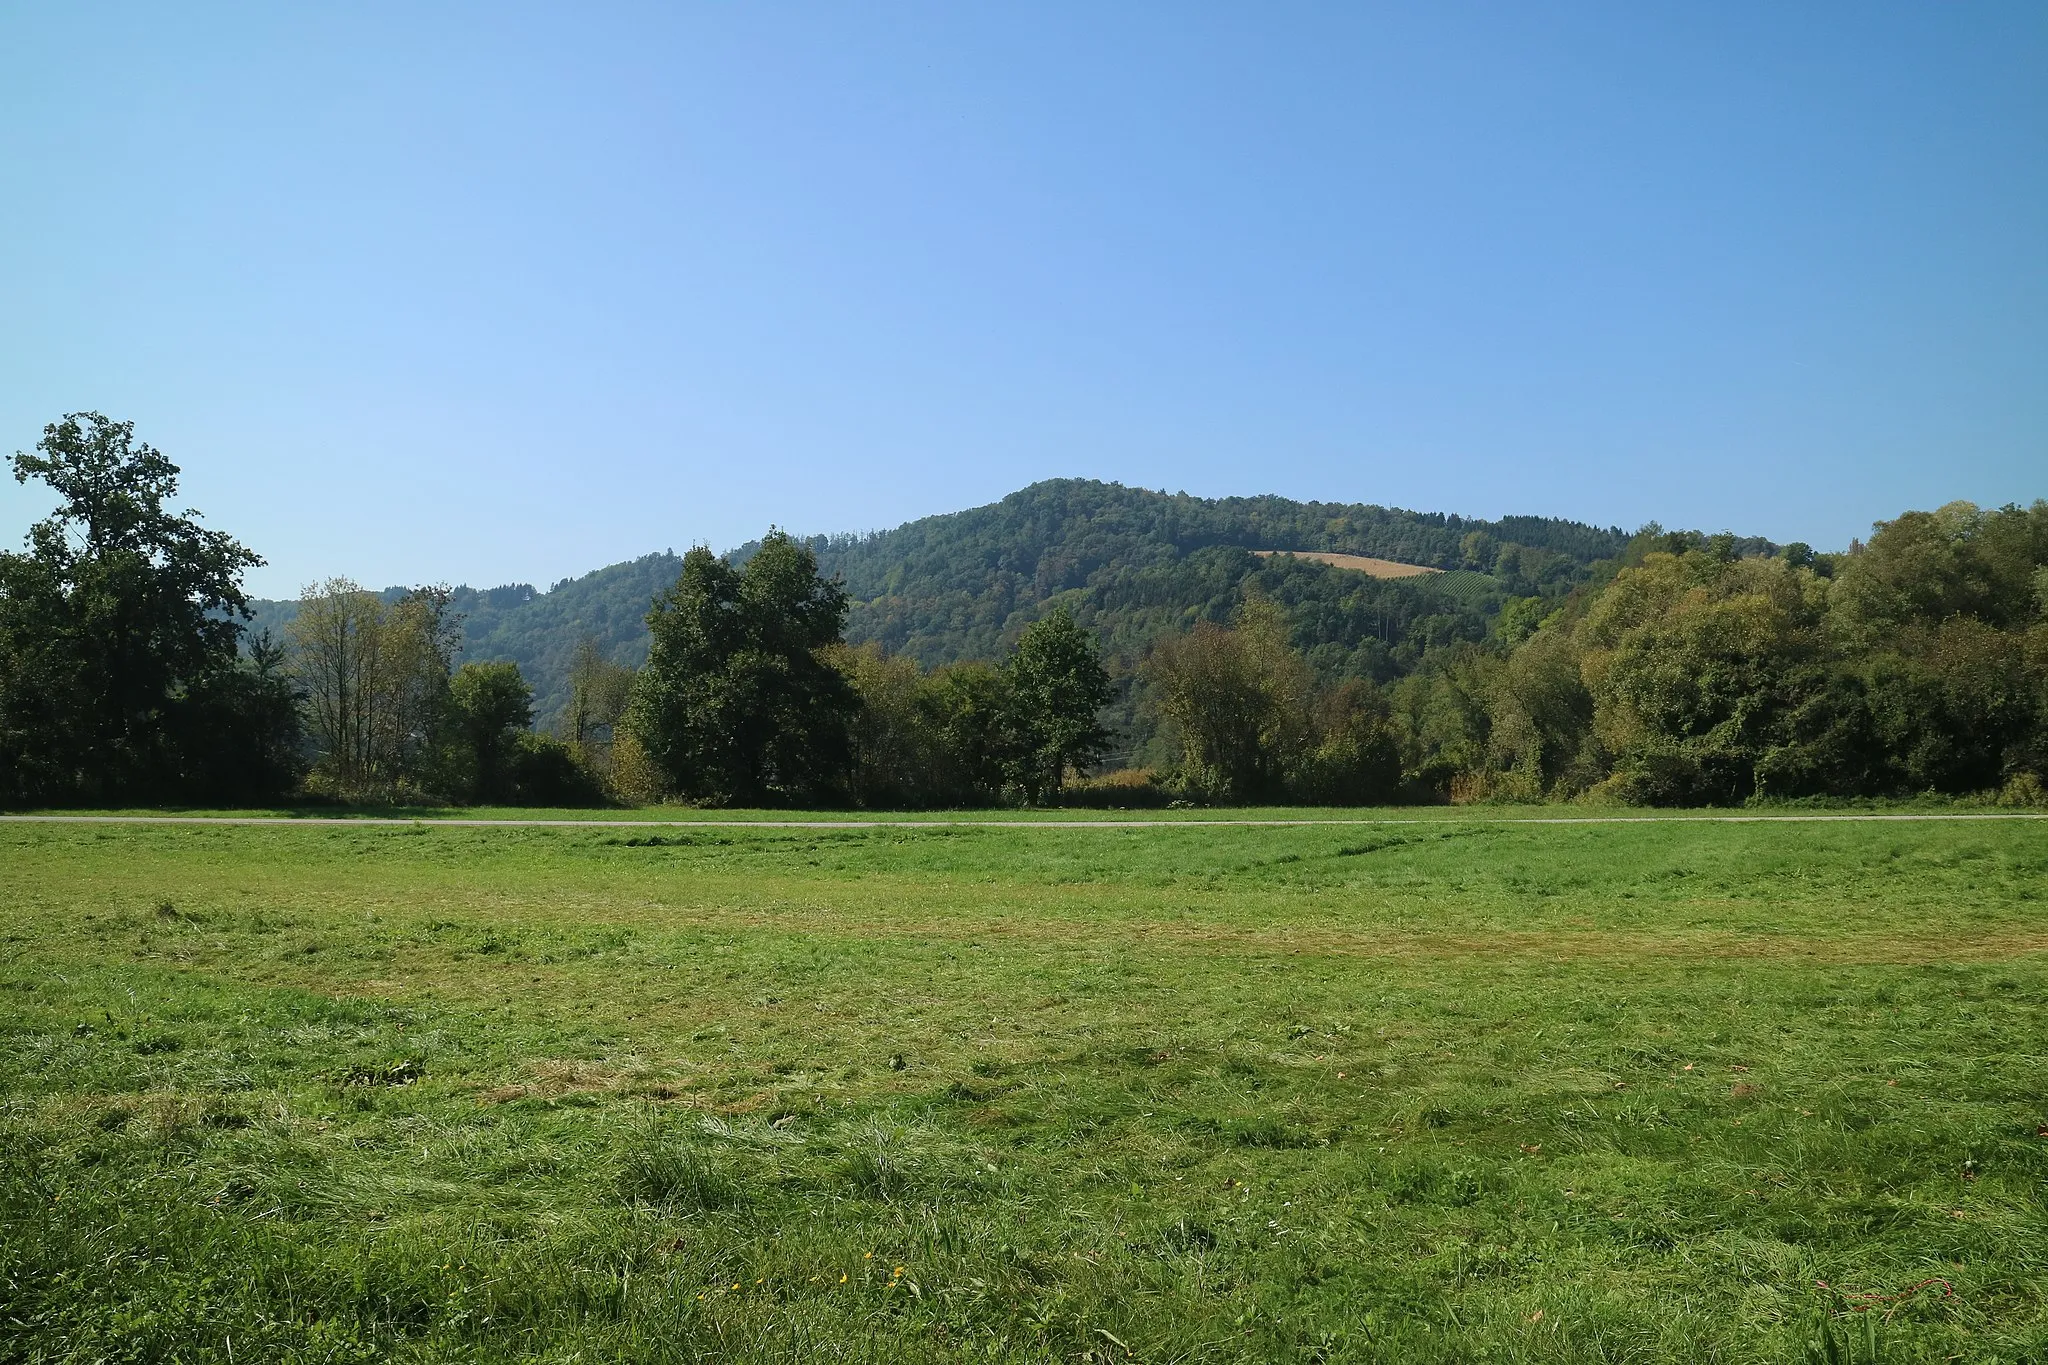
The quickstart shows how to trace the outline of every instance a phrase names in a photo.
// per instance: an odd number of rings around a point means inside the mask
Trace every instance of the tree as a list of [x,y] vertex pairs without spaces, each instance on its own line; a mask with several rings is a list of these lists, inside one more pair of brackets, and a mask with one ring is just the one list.
[[1595,701],[1583,682],[1581,651],[1567,629],[1539,630],[1490,672],[1487,695],[1490,719],[1486,756],[1489,792],[1496,797],[1538,800],[1550,795],[1576,795],[1605,777],[1591,733]]
[[1869,544],[1844,558],[1830,602],[1830,623],[1838,637],[1857,649],[1883,645],[1900,629],[1917,623],[1933,624],[1958,614],[1978,616],[2001,628],[2025,624],[2038,611],[2032,576],[2048,557],[2048,502],[2037,501],[2030,509],[2010,506],[1988,512],[1960,500],[1930,512],[1910,511],[1893,520],[1878,523]]
[[374,740],[384,693],[381,683],[386,612],[379,598],[346,578],[334,578],[304,589],[299,610],[287,629],[293,669],[306,699],[314,742],[329,775],[346,791],[362,789],[371,782],[377,757]]
[[1024,768],[1030,751],[1020,724],[1020,710],[1014,699],[1010,672],[984,661],[969,661],[941,667],[927,678],[923,698],[941,735],[955,788],[954,800],[962,804],[996,802]]
[[452,592],[443,584],[411,588],[390,609],[390,629],[385,648],[389,702],[382,711],[383,731],[379,744],[393,775],[401,784],[429,794],[451,795],[461,787],[461,775],[445,769],[453,713],[449,687],[453,660],[461,647],[461,617],[452,610]]
[[1578,633],[1585,650],[1580,672],[1594,701],[1593,734],[1615,758],[1615,793],[1646,804],[1722,804],[1757,795],[1757,768],[1766,753],[1785,742],[1785,721],[1799,685],[1820,659],[1826,584],[1813,573],[1776,558],[1730,559],[1710,546],[1676,555],[1656,551],[1620,574],[1588,611]]
[[585,636],[576,647],[569,674],[570,699],[562,720],[562,731],[577,763],[591,780],[617,795],[639,785],[631,780],[639,751],[629,742],[621,747],[620,724],[631,699],[636,670],[605,658],[593,637]]
[[403,793],[452,795],[464,780],[446,767],[448,728],[454,714],[449,694],[450,667],[459,642],[459,621],[451,611],[447,589],[423,586],[390,603],[349,580],[339,577],[307,588],[287,632],[294,674],[304,694],[318,757],[315,774],[342,796],[385,797]]
[[516,664],[505,662],[471,662],[454,672],[449,685],[455,727],[471,777],[471,789],[477,801],[504,802],[514,797],[513,761],[520,735],[532,726],[533,694]]
[[1415,672],[1400,680],[1391,690],[1396,726],[1401,738],[1405,769],[1412,787],[1443,797],[1457,797],[1488,784],[1484,778],[1495,741],[1494,730],[1502,662],[1498,654],[1466,641],[1433,652]]
[[1403,777],[1398,743],[1389,722],[1386,703],[1375,688],[1359,679],[1351,679],[1325,691],[1315,707],[1315,744],[1302,755],[1288,785],[1293,796],[1319,804],[1342,806],[1385,804],[1397,798]]
[[1184,769],[1195,785],[1222,799],[1236,801],[1276,798],[1310,738],[1313,675],[1299,653],[1291,648],[1284,616],[1271,600],[1253,597],[1240,606],[1230,628],[1202,621],[1189,633],[1162,641],[1148,661],[1147,673],[1157,693],[1159,707],[1178,729],[1184,753]]
[[1902,790],[1965,793],[1996,788],[2021,765],[2043,721],[2048,680],[2029,669],[2023,635],[2001,630],[1974,616],[1955,615],[1933,626],[1921,625],[1899,632],[1890,648],[1871,657],[1864,671],[1872,722],[1893,786]]
[[1004,666],[1020,744],[1018,784],[1032,803],[1060,790],[1068,767],[1086,767],[1108,747],[1109,737],[1098,716],[1113,694],[1095,639],[1076,624],[1065,607],[1061,605],[1027,628]]
[[222,805],[289,794],[304,774],[302,696],[287,665],[285,647],[262,630],[247,641],[248,648],[234,669],[210,674],[186,693],[190,704],[182,713],[178,748],[184,757],[183,786],[188,799]]
[[832,663],[846,676],[858,702],[851,723],[852,752],[847,791],[856,804],[871,808],[931,808],[974,800],[972,785],[948,742],[943,702],[934,677],[925,675],[911,658],[883,654],[876,645],[858,647],[834,646],[829,652]]
[[587,636],[578,642],[569,673],[570,701],[564,720],[565,738],[580,751],[607,748],[612,742],[615,728],[630,701],[635,670],[629,666],[615,663],[603,657],[595,640]]
[[836,799],[849,763],[848,725],[856,703],[848,682],[819,652],[838,642],[848,602],[842,587],[819,576],[811,549],[780,532],[771,532],[742,567],[735,568],[701,546],[687,554],[677,582],[657,599],[647,619],[652,638],[648,663],[636,680],[625,724],[676,795],[725,804],[777,804]]
[[28,532],[26,553],[0,554],[0,802],[176,799],[188,789],[199,758],[185,749],[206,728],[193,723],[203,697],[214,707],[233,704],[241,621],[249,614],[240,577],[264,561],[226,534],[201,527],[197,511],[170,512],[180,469],[155,449],[134,439],[133,426],[91,412],[70,414],[46,427],[34,454],[18,452],[11,459],[16,481],[40,480],[57,493],[60,506]]

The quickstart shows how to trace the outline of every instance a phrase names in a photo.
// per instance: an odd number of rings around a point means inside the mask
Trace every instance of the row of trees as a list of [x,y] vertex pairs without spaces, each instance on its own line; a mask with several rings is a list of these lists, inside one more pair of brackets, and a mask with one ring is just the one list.
[[571,669],[571,698],[561,737],[533,733],[533,692],[513,663],[454,663],[461,650],[461,621],[445,588],[421,587],[393,598],[340,578],[309,587],[281,639],[247,634],[242,574],[264,561],[231,538],[171,509],[179,470],[126,425],[87,412],[48,427],[35,453],[14,456],[16,480],[47,483],[60,506],[31,530],[26,553],[0,555],[0,803],[244,803],[297,795],[379,801],[450,800],[563,804],[662,797],[721,803],[956,804],[1045,799],[1108,746],[1098,718],[1110,688],[1094,642],[1060,611],[1031,627],[1003,665],[967,665],[926,675],[909,663],[841,644],[847,596],[819,574],[810,548],[774,533],[739,567],[699,548],[647,616],[654,643],[645,669],[622,668],[585,644]]
[[0,554],[0,804],[251,803],[304,794],[364,799],[595,800],[602,795],[569,746],[531,733],[531,691],[512,665],[481,663],[451,669],[461,629],[443,589],[418,589],[394,603],[340,579],[310,589],[284,640],[247,633],[242,574],[264,561],[226,534],[203,527],[196,512],[172,510],[179,470],[161,452],[135,439],[132,425],[81,412],[48,426],[34,452],[12,457],[17,482],[41,481],[58,496],[54,513],[30,529],[25,552]]
[[475,661],[452,667],[460,646],[460,622],[450,610],[447,589],[423,586],[391,602],[344,578],[310,587],[287,631],[289,674],[300,691],[310,792],[342,798],[396,801],[436,798],[496,803],[577,804],[602,799],[601,784],[567,743],[531,732],[534,694],[515,664]]
[[739,566],[700,548],[686,556],[676,582],[656,598],[648,617],[652,643],[648,664],[637,670],[608,661],[587,641],[572,664],[569,703],[558,738],[531,733],[532,691],[509,662],[450,665],[460,643],[444,590],[418,589],[392,602],[343,579],[310,588],[287,632],[291,675],[304,694],[314,792],[394,800],[438,795],[490,802],[568,804],[601,799],[680,799],[708,804],[922,806],[1045,800],[1058,792],[1067,773],[1087,768],[1110,742],[1097,717],[1109,697],[1109,680],[1094,643],[1060,610],[1030,627],[1002,665],[966,664],[926,674],[912,662],[842,643],[845,592],[819,574],[811,548],[774,532]]
[[1575,594],[1525,636],[1448,649],[1389,691],[1410,779],[1455,797],[1527,800],[1597,796],[1649,804],[1725,804],[1760,798],[1997,793],[2012,801],[2040,801],[2048,768],[2048,502],[1987,511],[1965,502],[1880,523],[1871,541],[1839,556],[1817,556],[1803,546],[1747,557],[1730,538],[1646,532],[1601,582]]
[[[1649,804],[1729,804],[1754,799],[1943,793],[2040,802],[2048,769],[2048,503],[1986,511],[1962,503],[1880,524],[1871,542],[1842,555],[1650,528],[1569,596],[1509,599],[1484,641],[1452,640],[1391,686],[1318,665],[1284,603],[1251,592],[1224,621],[1201,620],[1154,643],[1130,678],[1174,746],[1165,768],[1092,785],[1110,799],[1361,804],[1402,800],[1550,800],[1588,797]],[[1095,639],[1058,606],[1027,627],[1002,663],[960,662],[926,670],[907,658],[840,642],[848,599],[803,543],[773,533],[740,566],[698,549],[650,612],[651,658],[637,675],[585,652],[572,685],[571,744],[585,768],[625,797],[674,796],[711,803],[945,806],[1072,799],[1113,740],[1100,721],[1113,690]]]
[[[2048,800],[2048,503],[1985,511],[1965,503],[1897,518],[1843,556],[1649,528],[1580,582],[1506,600],[1483,632],[1452,631],[1391,683],[1363,675],[1327,648],[1329,601],[1243,581],[1233,606],[1211,603],[1108,669],[1095,635],[1058,604],[1024,627],[1001,659],[935,666],[843,641],[850,599],[807,544],[773,532],[737,562],[694,549],[646,616],[652,643],[643,669],[619,666],[588,641],[575,656],[558,736],[533,732],[533,690],[510,662],[461,664],[462,620],[445,588],[379,595],[343,579],[308,588],[281,639],[247,634],[241,578],[260,558],[171,504],[179,471],[124,424],[81,413],[48,427],[35,453],[14,456],[15,478],[47,483],[60,502],[19,553],[0,554],[0,803],[245,803],[287,796],[571,804],[608,800],[928,807],[1064,800],[1373,803],[1397,800],[1606,799],[1670,805],[1937,792]],[[1102,720],[1115,698],[1144,712],[1155,769],[1089,778],[1116,742]],[[1531,552],[1467,528],[1457,552],[1507,582]]]
[[927,674],[910,661],[840,642],[848,602],[842,586],[819,575],[811,547],[774,532],[738,568],[701,547],[687,554],[677,584],[657,600],[649,617],[653,646],[620,718],[625,735],[669,792],[692,799],[733,804],[853,802],[875,806],[984,805],[1011,793],[1033,803],[1057,793],[1068,770],[1086,768],[1110,743],[1098,717],[1111,692],[1096,644],[1059,609],[1029,627],[1002,665],[960,664]]

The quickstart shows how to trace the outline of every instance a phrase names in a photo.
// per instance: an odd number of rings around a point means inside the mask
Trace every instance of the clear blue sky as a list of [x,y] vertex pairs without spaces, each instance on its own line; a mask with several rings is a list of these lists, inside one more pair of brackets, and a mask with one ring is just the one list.
[[[1075,474],[1212,495],[1262,492],[1480,514],[1549,513],[1632,527],[1649,519],[1837,546],[1903,507],[2048,497],[2048,4],[1346,4],[213,5],[0,5],[0,449],[26,448],[64,410],[120,415],[185,467],[187,500],[271,559],[251,585],[268,596],[335,572],[372,582],[553,580],[656,548],[738,544],[773,523],[801,531],[874,528],[986,501],[1041,477]],[[8,482],[0,494],[0,540],[12,545],[44,503]]]

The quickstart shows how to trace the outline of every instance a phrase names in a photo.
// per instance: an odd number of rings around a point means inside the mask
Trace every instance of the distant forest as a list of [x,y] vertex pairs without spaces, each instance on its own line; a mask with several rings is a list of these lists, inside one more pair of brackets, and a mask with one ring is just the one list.
[[[1083,480],[1044,481],[990,505],[863,536],[769,536],[728,553],[652,554],[552,586],[366,588],[337,577],[290,602],[249,601],[240,583],[259,555],[170,507],[179,469],[120,422],[74,413],[13,459],[16,479],[48,483],[61,507],[0,561],[0,804],[312,800],[561,804],[679,800],[707,804],[959,807],[994,804],[1320,803],[1591,800],[1666,805],[1937,795],[2048,805],[2048,503],[1907,511],[1836,554],[1724,533],[1611,528],[1533,516],[1492,520],[1271,497],[1204,499]],[[1355,555],[1433,570],[1393,579],[1297,556],[1305,551]]]
[[[926,668],[998,657],[1056,603],[1101,640],[1116,691],[1110,715],[1121,758],[1136,763],[1168,759],[1137,667],[1154,641],[1204,620],[1222,623],[1248,595],[1266,595],[1287,608],[1294,639],[1321,673],[1388,683],[1411,672],[1430,649],[1485,638],[1510,599],[1555,603],[1628,545],[1627,532],[1537,516],[1489,521],[1359,504],[1305,503],[1274,497],[1209,499],[1065,478],[1037,483],[988,506],[926,518],[884,532],[803,538],[825,576],[840,578],[849,596],[844,639],[906,656]],[[579,646],[588,641],[613,663],[637,667],[647,659],[647,606],[681,572],[682,556],[657,552],[539,590],[530,585],[452,589],[449,607],[464,623],[459,659],[513,661],[532,684],[542,725],[558,724],[571,702],[570,672]],[[1254,550],[1315,550],[1363,555],[1446,570],[1420,579],[1382,580],[1304,560],[1255,558]],[[297,602],[256,600],[252,627],[279,632],[297,611]],[[725,556],[740,565],[759,547],[755,541]],[[1744,540],[1743,553],[1772,552],[1767,541]],[[407,589],[391,587],[382,595],[395,603]]]

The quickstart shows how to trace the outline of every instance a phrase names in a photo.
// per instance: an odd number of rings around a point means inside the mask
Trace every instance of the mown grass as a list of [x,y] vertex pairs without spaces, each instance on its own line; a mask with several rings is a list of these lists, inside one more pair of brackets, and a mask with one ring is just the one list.
[[2048,1356],[2048,824],[1529,825],[1450,820],[1373,828],[702,830],[0,825],[0,1350],[19,1360],[2009,1360]]

